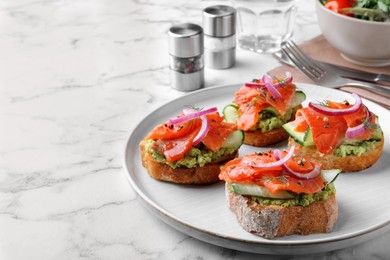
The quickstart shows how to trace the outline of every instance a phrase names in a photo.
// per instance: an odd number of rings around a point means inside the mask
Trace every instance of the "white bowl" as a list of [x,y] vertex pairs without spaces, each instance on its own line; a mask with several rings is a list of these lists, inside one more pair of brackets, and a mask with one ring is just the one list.
[[322,32],[327,41],[335,48],[340,51],[343,58],[353,63],[366,66],[383,66],[390,65],[390,22],[376,22],[363,20],[339,14],[326,8],[317,0],[316,3],[316,7],[319,25]]

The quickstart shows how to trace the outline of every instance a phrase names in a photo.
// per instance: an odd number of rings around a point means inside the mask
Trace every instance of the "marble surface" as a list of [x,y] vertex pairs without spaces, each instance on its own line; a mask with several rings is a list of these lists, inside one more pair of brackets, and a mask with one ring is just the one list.
[[[101,0],[65,1],[3,0],[0,4],[0,260],[27,259],[33,260],[54,259],[277,259],[279,256],[263,256],[227,249],[202,242],[177,231],[150,214],[140,203],[126,179],[122,163],[125,143],[135,124],[160,105],[185,94],[170,88],[166,32],[171,25],[181,22],[201,23],[201,10],[205,7],[219,2],[215,1]],[[262,74],[280,64],[269,55],[256,54],[238,49],[236,66],[228,70],[206,70],[206,87],[242,82]],[[388,234],[351,248],[320,254],[283,258],[298,259],[384,259],[390,255],[389,243],[390,238]],[[314,1],[300,0],[293,39],[300,43],[320,34],[314,10]]]

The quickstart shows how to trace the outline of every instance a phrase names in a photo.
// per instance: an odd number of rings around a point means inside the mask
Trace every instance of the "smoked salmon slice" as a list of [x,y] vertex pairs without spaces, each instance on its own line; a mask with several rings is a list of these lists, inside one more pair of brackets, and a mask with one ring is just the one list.
[[202,141],[204,145],[214,152],[218,151],[222,146],[225,142],[230,134],[231,134],[238,129],[237,125],[230,123],[224,122],[223,119],[225,119],[218,114],[219,113],[215,113],[213,114],[207,115],[207,118],[209,122],[210,127],[208,132],[207,134]]
[[[180,159],[193,147],[193,143],[195,138],[199,132],[202,124],[201,118],[196,118],[177,124],[170,124],[168,121],[155,127],[150,133],[148,133],[144,139],[152,139],[154,140],[152,149],[164,155],[167,162],[173,162]],[[212,151],[215,152],[221,148],[231,133],[237,130],[237,125],[223,121],[224,118],[217,112],[206,115],[209,125],[209,130],[202,140],[203,144]]]
[[182,158],[186,152],[188,152],[192,147],[192,143],[197,133],[196,131],[192,131],[194,132],[190,132],[186,135],[179,138],[166,140],[161,140],[160,142],[156,142],[157,144],[161,144],[161,147],[156,149],[157,150],[162,150],[167,162],[173,162],[178,160]]
[[179,138],[186,135],[190,132],[199,131],[199,129],[201,125],[201,120],[198,118],[192,120],[173,125],[169,123],[169,121],[166,122],[157,126],[151,131],[148,134],[144,139],[172,139]]
[[323,154],[332,154],[343,138],[348,127],[343,117],[337,116],[327,116],[315,111],[307,106],[306,108],[302,108],[297,111],[297,117],[303,116],[310,128],[313,136],[313,139],[318,151]]
[[[313,137],[314,144],[319,152],[326,155],[332,154],[333,152],[345,137],[345,133],[349,127],[354,127],[365,123],[375,125],[375,115],[368,111],[367,107],[363,105],[356,112],[345,115],[329,116],[316,111],[309,107],[299,109],[296,113],[296,122],[298,122],[294,130],[298,132],[305,132],[308,126],[310,127]],[[368,127],[361,135],[354,137],[354,139],[361,140],[369,140],[375,131],[374,127],[370,128]],[[329,101],[327,99],[326,103],[328,107],[339,109],[345,109],[351,106],[348,104]]]
[[[239,116],[237,120],[237,124],[239,128],[245,131],[255,128],[260,116],[261,111],[268,107],[272,107],[276,109],[280,113],[278,114],[284,115],[290,107],[296,91],[296,86],[293,84],[288,84],[278,88],[278,92],[281,94],[281,98],[275,99],[268,90],[264,87],[258,87],[260,88],[252,87],[242,86],[235,94],[234,102],[239,108],[238,112]],[[261,80],[259,83],[261,84]]]
[[325,186],[323,178],[320,175],[312,179],[306,180],[302,180],[291,177],[291,175],[283,174],[276,177],[272,176],[257,182],[261,184],[269,189],[271,193],[275,193],[281,190],[288,190],[300,194],[300,193],[311,194],[321,191]]
[[[276,193],[281,190],[291,191],[297,193],[312,194],[321,191],[325,186],[325,182],[321,175],[315,177],[310,179],[299,179],[284,170],[282,166],[277,166],[262,168],[254,167],[253,165],[272,163],[276,160],[272,152],[267,152],[265,153],[248,155],[242,158],[235,159],[227,163],[221,170],[219,178],[228,182],[247,183],[255,184],[266,187],[271,193]],[[308,156],[298,156],[290,159],[287,164],[290,168],[301,173],[311,171],[314,167],[314,165],[320,163],[311,162]],[[305,163],[303,164],[298,161],[304,159],[305,159]]]

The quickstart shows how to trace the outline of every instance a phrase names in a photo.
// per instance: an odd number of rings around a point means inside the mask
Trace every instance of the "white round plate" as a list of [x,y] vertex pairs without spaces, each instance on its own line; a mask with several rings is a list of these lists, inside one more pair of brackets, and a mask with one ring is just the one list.
[[[284,254],[288,255],[324,252],[352,246],[382,234],[390,229],[390,164],[388,160],[390,153],[390,144],[386,142],[381,158],[374,166],[362,172],[341,174],[335,183],[339,208],[339,219],[333,230],[329,233],[302,236],[298,235],[288,236],[269,240],[244,231],[228,208],[225,199],[223,182],[214,185],[204,186],[180,185],[158,181],[150,177],[142,166],[138,146],[143,137],[155,126],[178,114],[186,106],[191,105],[202,108],[218,107],[220,113],[226,105],[231,103],[235,93],[241,84],[224,86],[204,89],[185,95],[162,106],[143,119],[131,133],[125,148],[124,165],[126,175],[131,185],[147,208],[158,217],[176,229],[203,241],[223,247],[249,252],[265,254]],[[311,100],[319,100],[329,99],[339,101],[347,99],[352,101],[350,94],[337,90],[311,85],[297,83],[298,88],[303,90],[307,96],[304,106]],[[364,100],[369,109],[379,116],[380,123],[385,134],[385,140],[390,140],[390,120],[384,120],[390,118],[390,112],[374,103]],[[240,150],[240,156],[267,149],[243,145]],[[284,142],[270,148],[281,148],[286,147],[288,143]]]

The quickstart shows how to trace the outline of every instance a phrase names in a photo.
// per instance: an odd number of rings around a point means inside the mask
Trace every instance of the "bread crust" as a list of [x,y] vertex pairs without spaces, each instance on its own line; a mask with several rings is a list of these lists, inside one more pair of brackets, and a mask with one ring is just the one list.
[[262,147],[269,145],[275,144],[288,139],[289,135],[288,134],[284,129],[283,127],[266,132],[262,132],[261,129],[260,129],[253,131],[244,131],[245,138],[243,143],[249,145],[253,146]]
[[191,168],[183,167],[179,167],[174,169],[168,165],[159,162],[155,160],[151,154],[146,151],[145,141],[141,141],[140,145],[139,145],[142,163],[142,165],[146,168],[149,175],[154,178],[158,180],[163,181],[184,184],[212,184],[220,181],[218,176],[220,172],[220,166],[224,164],[227,161],[236,158],[238,155],[238,150],[232,154],[224,157],[220,158],[214,162],[208,163],[202,167],[195,167]]
[[270,239],[277,237],[292,235],[296,234],[305,235],[319,233],[326,233],[332,230],[338,218],[338,207],[335,194],[331,195],[328,200],[322,201],[317,201],[312,203],[307,206],[293,206],[287,207],[272,205],[265,206],[251,200],[250,197],[237,194],[226,187],[225,190],[229,207],[236,217],[242,228],[248,232]]
[[381,156],[384,144],[384,136],[382,135],[381,141],[375,143],[374,149],[368,151],[360,156],[353,155],[344,157],[340,157],[332,155],[324,155],[318,152],[315,147],[305,147],[294,141],[294,139],[290,137],[289,139],[288,146],[290,147],[294,145],[296,146],[296,148],[304,154],[310,155],[312,159],[317,161],[322,164],[321,169],[342,169],[343,172],[354,172],[363,170],[370,167],[377,162],[380,157]]

